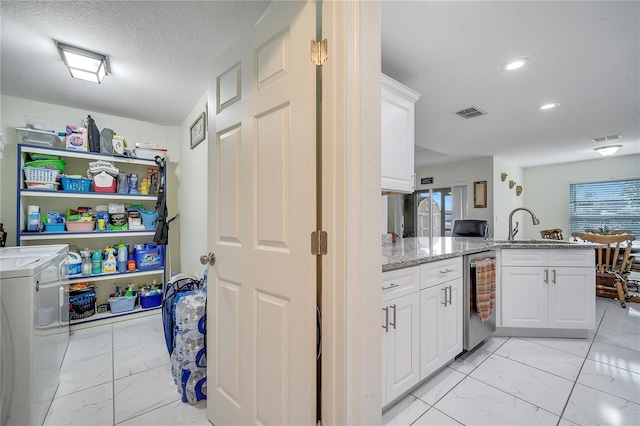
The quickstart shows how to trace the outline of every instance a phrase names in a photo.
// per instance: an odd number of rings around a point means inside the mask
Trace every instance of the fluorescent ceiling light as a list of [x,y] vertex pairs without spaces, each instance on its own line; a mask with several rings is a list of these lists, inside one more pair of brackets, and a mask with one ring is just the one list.
[[601,156],[608,157],[614,155],[617,151],[623,145],[611,145],[607,146],[604,146],[595,148],[594,150],[598,152]]
[[538,109],[542,110],[546,110],[555,108],[559,106],[561,104],[557,103],[547,103],[549,104],[545,104],[538,107]]
[[57,42],[56,43],[62,57],[70,72],[72,77],[75,78],[93,82],[100,83],[109,70],[107,56],[76,47]]
[[516,70],[524,66],[529,60],[530,59],[524,58],[519,58],[506,63],[502,66],[503,71],[511,71]]

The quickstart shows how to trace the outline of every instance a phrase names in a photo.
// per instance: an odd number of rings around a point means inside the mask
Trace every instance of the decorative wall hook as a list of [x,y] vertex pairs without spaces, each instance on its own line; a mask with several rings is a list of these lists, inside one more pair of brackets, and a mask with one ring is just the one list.
[[511,189],[515,186],[516,182],[514,180],[510,180],[509,183],[509,189]]
[[516,188],[516,195],[519,196],[521,195],[523,188],[521,185],[517,185]]
[[505,181],[507,177],[507,173],[503,173],[505,172],[501,173],[501,181],[503,182]]

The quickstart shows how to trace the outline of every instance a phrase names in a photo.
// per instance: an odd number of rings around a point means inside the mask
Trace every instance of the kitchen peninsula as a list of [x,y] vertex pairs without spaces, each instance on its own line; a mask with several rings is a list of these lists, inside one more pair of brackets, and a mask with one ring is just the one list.
[[[595,249],[598,244],[553,240],[526,240],[510,241],[476,238],[444,237],[422,237],[401,239],[394,243],[387,242],[383,235],[382,254],[382,408],[387,407],[453,360],[465,350],[471,350],[492,332],[473,339],[478,327],[486,327],[490,324],[496,335],[508,336],[585,338],[595,325]],[[476,293],[476,265],[490,263],[491,291],[485,287]],[[481,315],[476,300],[490,300],[490,311]]]
[[[450,258],[496,249],[598,249],[598,244],[557,240],[520,240],[512,241],[477,238],[447,237],[435,237],[431,240],[427,237],[404,238],[395,243],[385,242],[383,235],[382,252],[382,272],[394,270]],[[591,265],[595,267],[594,259]]]

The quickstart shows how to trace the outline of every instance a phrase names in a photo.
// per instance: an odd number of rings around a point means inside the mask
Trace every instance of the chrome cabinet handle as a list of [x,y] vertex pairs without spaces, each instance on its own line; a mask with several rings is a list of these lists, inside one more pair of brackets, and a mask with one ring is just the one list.
[[448,286],[449,292],[449,297],[448,302],[450,306],[452,303],[452,286],[450,285]]
[[389,318],[388,306],[381,309],[384,311],[385,311],[385,324],[381,326],[387,332],[388,332]]
[[556,269],[553,269],[552,272],[553,276],[552,277],[552,283],[556,284]]
[[386,287],[382,287],[382,289],[383,291],[393,288],[401,286],[399,284],[391,283],[390,285]]
[[393,326],[394,331],[396,328],[396,304],[394,304],[391,306],[393,309],[393,323],[389,323],[389,325]]
[[443,304],[446,308],[447,304],[447,294],[446,287],[442,287],[444,288],[440,289],[444,291],[444,301],[440,303]]
[[441,274],[444,274],[449,273],[454,271],[452,269],[448,269],[448,267],[445,271],[439,270],[440,275]]
[[548,269],[545,269],[544,272],[544,282],[548,284],[549,282],[549,278]]

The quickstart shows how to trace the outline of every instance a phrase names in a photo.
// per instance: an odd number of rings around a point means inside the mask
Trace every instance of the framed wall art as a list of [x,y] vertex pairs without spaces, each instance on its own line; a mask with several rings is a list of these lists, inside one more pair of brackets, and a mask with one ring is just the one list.
[[190,128],[190,147],[191,149],[195,148],[198,144],[204,140],[206,136],[206,114],[204,111],[193,123]]
[[487,181],[478,181],[474,183],[474,208],[487,208]]

